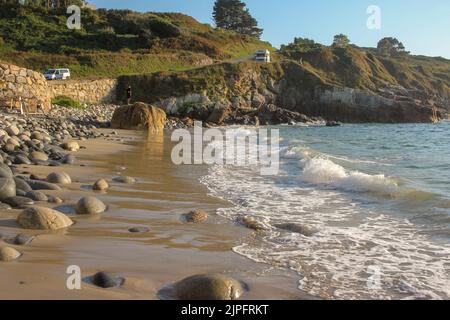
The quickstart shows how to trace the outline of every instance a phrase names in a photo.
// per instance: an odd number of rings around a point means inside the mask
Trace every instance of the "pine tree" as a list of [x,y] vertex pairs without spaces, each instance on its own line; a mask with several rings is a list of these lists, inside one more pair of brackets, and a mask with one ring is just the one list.
[[240,0],[216,0],[213,12],[213,17],[217,27],[222,29],[231,30],[243,34],[258,38],[261,37],[263,30],[259,28],[257,21],[250,13],[245,3]]

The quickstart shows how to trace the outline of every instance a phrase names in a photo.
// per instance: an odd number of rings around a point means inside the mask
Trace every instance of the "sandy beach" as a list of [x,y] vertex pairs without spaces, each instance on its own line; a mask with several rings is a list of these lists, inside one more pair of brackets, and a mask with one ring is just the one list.
[[[0,233],[4,236],[2,245],[9,238],[21,233],[36,237],[29,245],[16,247],[23,254],[18,261],[0,264],[1,299],[159,299],[158,291],[167,285],[193,275],[205,273],[217,273],[231,276],[246,283],[249,290],[242,298],[247,299],[301,299],[309,298],[298,289],[298,277],[295,273],[276,269],[266,265],[256,263],[234,253],[232,249],[240,239],[250,240],[259,237],[255,232],[233,223],[215,214],[217,208],[226,207],[227,203],[207,195],[207,189],[197,181],[205,167],[176,167],[170,160],[170,135],[167,131],[164,136],[145,136],[143,132],[119,131],[116,138],[99,139],[80,141],[80,145],[87,148],[76,153],[77,160],[75,164],[55,168],[29,165],[18,166],[19,172],[45,176],[51,172],[65,172],[71,176],[73,183],[58,191],[50,191],[46,194],[62,197],[65,203],[51,207],[67,214],[76,223],[66,230],[57,232],[39,232],[21,229],[14,221],[20,210],[1,211],[0,216]],[[102,289],[83,281],[81,290],[70,290],[66,288],[67,268],[70,264],[81,267],[83,279],[101,271],[109,271],[126,279],[122,287],[109,289]],[[94,195],[108,206],[107,211],[97,216],[81,216],[74,214],[74,205],[82,196]],[[204,209],[211,217],[203,224],[186,224],[180,219],[181,215],[194,209]],[[92,191],[92,185],[99,177],[109,181],[111,188],[106,192]],[[138,180],[135,184],[128,185],[112,182],[112,178],[121,175],[132,176]],[[151,232],[134,234],[127,231],[133,227],[149,227]],[[110,129],[99,129],[105,133],[111,133]],[[40,206],[52,206],[46,202]]]

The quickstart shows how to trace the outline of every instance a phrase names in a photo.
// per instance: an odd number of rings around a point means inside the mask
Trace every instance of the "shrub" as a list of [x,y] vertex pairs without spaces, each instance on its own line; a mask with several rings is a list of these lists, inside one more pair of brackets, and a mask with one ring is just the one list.
[[58,96],[54,98],[53,98],[51,102],[55,105],[66,107],[70,108],[83,109],[83,107],[80,102],[73,99],[69,97],[65,96]]
[[148,20],[148,25],[151,31],[159,37],[164,38],[177,37],[181,35],[179,28],[167,20],[159,17],[153,17]]

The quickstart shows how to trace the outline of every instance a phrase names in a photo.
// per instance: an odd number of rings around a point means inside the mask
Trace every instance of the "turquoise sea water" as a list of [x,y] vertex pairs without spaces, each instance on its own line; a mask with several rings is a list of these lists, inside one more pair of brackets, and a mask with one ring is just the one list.
[[[219,210],[220,214],[233,220],[243,215],[252,217],[265,224],[269,231],[239,244],[234,249],[237,253],[277,268],[289,268],[299,273],[299,289],[320,297],[332,299],[382,298],[387,299],[450,299],[450,121],[437,124],[361,125],[345,125],[341,127],[279,127],[281,139],[281,161],[280,174],[273,176],[261,176],[257,167],[211,166],[207,176],[202,179],[213,195],[229,200],[233,206]],[[309,237],[275,228],[279,223],[294,223],[319,230]]]

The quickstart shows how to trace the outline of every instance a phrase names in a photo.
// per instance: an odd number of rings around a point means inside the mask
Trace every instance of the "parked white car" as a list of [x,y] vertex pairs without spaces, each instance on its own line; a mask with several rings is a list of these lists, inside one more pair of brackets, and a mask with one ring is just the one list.
[[50,69],[46,71],[45,71],[43,75],[48,80],[65,80],[70,79],[71,74],[69,69]]
[[256,61],[269,63],[271,62],[271,58],[270,51],[268,50],[257,50],[255,54],[255,59]]

